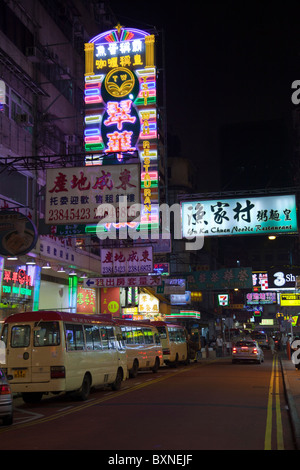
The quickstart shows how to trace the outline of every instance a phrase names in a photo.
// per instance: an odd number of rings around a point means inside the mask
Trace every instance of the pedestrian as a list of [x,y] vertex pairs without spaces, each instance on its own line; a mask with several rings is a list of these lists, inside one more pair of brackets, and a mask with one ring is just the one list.
[[221,336],[220,334],[217,338],[216,342],[217,352],[217,357],[222,357],[223,345],[223,341]]
[[275,347],[275,343],[271,335],[269,338],[269,343],[272,354],[273,355],[274,355]]

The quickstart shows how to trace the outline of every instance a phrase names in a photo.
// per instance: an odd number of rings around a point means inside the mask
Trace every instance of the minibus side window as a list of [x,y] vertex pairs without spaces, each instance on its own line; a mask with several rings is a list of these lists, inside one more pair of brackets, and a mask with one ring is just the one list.
[[100,327],[101,336],[102,344],[103,349],[109,349],[108,338],[107,330],[105,326],[101,326],[103,327]]
[[143,331],[145,339],[145,343],[148,344],[152,344],[154,343],[153,332],[151,329],[152,328],[144,328]]
[[116,340],[113,327],[107,327],[108,334],[109,346],[110,349],[116,349],[115,342]]
[[84,350],[85,348],[84,338],[83,333],[82,325],[67,324],[65,325],[66,337],[67,349],[68,351],[77,350]]
[[85,325],[84,328],[85,329],[86,343],[87,350],[101,350],[102,348],[99,327],[95,325]]
[[134,340],[133,342],[133,333],[131,327],[125,327],[125,329],[123,330],[125,334],[126,338],[125,337],[126,344],[133,344]]
[[133,330],[134,340],[134,344],[144,344],[144,335],[142,330],[141,327],[133,327],[132,330]]
[[60,340],[59,323],[57,322],[43,322],[35,324],[37,328],[34,332],[34,347],[51,346],[56,346],[60,344]]
[[12,325],[11,340],[11,347],[15,348],[20,347],[28,347],[30,343],[30,326],[28,325],[14,325],[13,327]]

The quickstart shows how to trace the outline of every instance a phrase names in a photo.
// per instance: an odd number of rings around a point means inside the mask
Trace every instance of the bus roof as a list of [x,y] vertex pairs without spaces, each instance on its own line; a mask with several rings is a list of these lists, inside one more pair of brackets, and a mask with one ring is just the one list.
[[33,321],[31,322],[46,321],[66,321],[80,323],[86,323],[103,322],[113,324],[112,318],[110,315],[98,314],[91,315],[87,314],[81,314],[65,312],[53,311],[42,310],[40,311],[26,312],[13,314],[9,316],[5,319],[5,323],[17,323],[26,322]]

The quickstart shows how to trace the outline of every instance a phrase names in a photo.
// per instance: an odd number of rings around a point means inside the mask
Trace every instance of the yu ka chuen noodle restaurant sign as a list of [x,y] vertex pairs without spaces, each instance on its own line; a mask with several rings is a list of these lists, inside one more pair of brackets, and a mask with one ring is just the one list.
[[277,195],[279,196],[257,197],[252,197],[233,199],[223,199],[199,201],[182,202],[182,231],[184,237],[198,236],[203,235],[210,236],[276,234],[289,234],[298,232],[296,208],[296,199],[294,195]]
[[140,221],[142,227],[148,228],[152,225],[158,226],[158,200],[157,127],[156,90],[156,71],[154,55],[155,36],[141,30],[118,26],[114,29],[100,34],[85,44],[85,127],[84,136],[86,156],[86,165],[90,165],[92,156],[94,163],[97,156],[116,153],[119,166],[124,164],[124,154],[138,154],[141,166],[141,199],[142,209]]

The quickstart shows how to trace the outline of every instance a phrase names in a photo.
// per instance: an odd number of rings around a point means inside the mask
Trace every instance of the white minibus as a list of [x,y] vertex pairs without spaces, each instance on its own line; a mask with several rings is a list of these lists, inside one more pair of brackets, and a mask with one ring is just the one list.
[[143,323],[142,321],[126,320],[115,320],[121,329],[126,348],[127,358],[127,365],[130,377],[136,377],[139,370],[152,370],[155,374],[161,365],[163,365],[163,359],[162,346],[159,334],[155,326],[150,323]]
[[36,402],[40,400],[43,394],[76,391],[79,397],[84,401],[88,398],[91,387],[109,384],[113,390],[118,390],[121,386],[122,380],[127,379],[127,370],[126,351],[120,327],[112,321],[103,318],[99,315],[85,315],[51,311],[37,311],[14,314],[7,318],[2,326],[1,339],[6,343],[6,363],[0,365],[7,373],[13,377],[10,383],[12,392],[21,393],[25,402]]
[[166,365],[172,366],[176,367],[179,362],[188,363],[187,340],[187,334],[186,330],[183,326],[175,324],[170,324],[166,322],[160,321],[153,321],[152,323],[157,329],[159,333],[162,345],[163,351],[163,358]]

